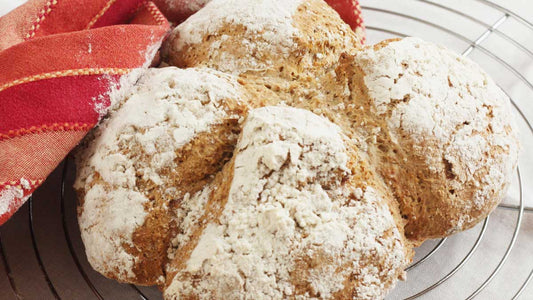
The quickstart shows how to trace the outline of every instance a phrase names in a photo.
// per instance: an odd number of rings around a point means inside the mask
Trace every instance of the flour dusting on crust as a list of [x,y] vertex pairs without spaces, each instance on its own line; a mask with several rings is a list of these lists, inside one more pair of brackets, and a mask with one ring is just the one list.
[[175,166],[176,150],[191,140],[199,133],[207,131],[227,114],[218,103],[225,98],[238,99],[237,84],[227,75],[214,71],[198,69],[181,70],[173,67],[158,69],[150,69],[141,78],[135,87],[128,92],[114,94],[120,99],[114,99],[110,116],[103,121],[94,132],[94,139],[81,156],[75,188],[82,191],[84,195],[80,211],[79,222],[89,261],[99,272],[116,274],[124,280],[134,277],[131,268],[138,258],[128,252],[126,248],[135,246],[132,241],[132,233],[143,224],[148,212],[145,210],[149,191],[141,189],[137,186],[139,180],[151,182],[165,194],[176,188],[163,185],[165,178],[161,178],[161,170]]
[[250,33],[262,34],[267,35],[267,41],[277,44],[280,42],[284,42],[295,34],[296,30],[292,25],[292,16],[295,12],[297,7],[302,3],[302,0],[213,0],[182,24],[176,27],[180,34],[180,45],[201,43],[203,36],[214,33],[226,24],[237,24],[245,26]]
[[[501,199],[511,178],[511,174],[516,166],[518,153],[518,144],[517,131],[512,119],[509,99],[487,74],[475,63],[444,48],[417,38],[406,38],[392,42],[376,50],[370,47],[356,55],[356,59],[365,73],[365,82],[376,113],[386,118],[393,140],[401,139],[402,134],[406,134],[420,151],[426,153],[426,163],[434,172],[441,171],[448,163],[451,167],[449,176],[453,178],[451,189],[462,190],[469,181],[475,180],[481,187],[476,190],[470,209],[480,209],[486,202],[491,192],[496,188],[501,192],[493,198]],[[490,165],[490,170],[486,172],[485,167]]]
[[[166,299],[197,297],[201,299],[277,299],[294,297],[298,299],[311,298],[330,299],[343,290],[353,288],[360,299],[381,298],[397,277],[399,272],[406,263],[405,250],[395,222],[381,194],[369,185],[363,191],[342,183],[352,174],[347,165],[350,158],[345,138],[338,126],[308,111],[292,108],[266,107],[251,111],[244,123],[243,130],[234,154],[234,171],[227,201],[218,220],[207,224],[183,269],[178,271],[165,292]],[[196,214],[207,201],[211,190],[221,187],[207,186],[205,190],[187,199],[188,210]],[[191,232],[200,225],[188,213],[179,226],[182,232]],[[190,237],[185,234],[175,241],[176,246],[185,248]],[[348,281],[356,287],[343,286]],[[315,262],[309,265],[305,261]]]
[[266,68],[268,63],[254,56],[259,53],[271,53],[276,55],[287,56],[296,46],[293,39],[299,31],[292,25],[293,21],[292,17],[303,0],[212,0],[204,7],[181,24],[176,27],[173,34],[178,35],[175,47],[179,52],[187,46],[201,43],[206,36],[215,35],[225,27],[230,26],[242,27],[245,32],[241,42],[248,50],[246,57],[237,57],[232,54],[220,51],[220,43],[231,37],[224,34],[218,42],[213,43],[209,51],[225,57],[225,63],[216,69],[239,74],[239,70],[248,69],[259,69]]

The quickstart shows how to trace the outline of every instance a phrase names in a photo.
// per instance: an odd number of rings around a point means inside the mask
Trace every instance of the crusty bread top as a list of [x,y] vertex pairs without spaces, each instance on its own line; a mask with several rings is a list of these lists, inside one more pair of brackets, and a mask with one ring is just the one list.
[[[258,299],[278,299],[296,297],[314,297],[322,299],[380,299],[403,272],[403,268],[410,259],[410,247],[399,230],[387,203],[381,186],[375,184],[371,173],[361,172],[359,167],[365,164],[357,154],[357,148],[351,145],[338,126],[306,110],[284,107],[265,107],[250,111],[246,119],[229,168],[221,176],[230,179],[221,185],[210,185],[190,198],[183,206],[188,212],[178,226],[183,234],[176,236],[177,251],[167,272],[169,285],[165,290],[165,299],[233,299],[237,298]],[[214,190],[227,190],[228,194],[214,204],[215,210],[206,204]]]
[[[420,242],[426,239],[442,237],[473,226],[487,215],[503,198],[517,161],[518,145],[517,133],[510,117],[509,99],[479,66],[468,59],[461,57],[442,47],[413,38],[388,40],[361,50],[350,35],[345,35],[335,14],[321,12],[323,1],[314,0],[300,4],[294,13],[292,26],[298,30],[289,40],[298,44],[298,50],[280,56],[266,49],[254,49],[255,64],[263,63],[266,67],[256,68],[245,64],[233,65],[230,72],[238,74],[243,87],[257,98],[250,105],[257,107],[282,103],[306,109],[325,116],[342,128],[348,136],[358,140],[361,148],[367,149],[374,167],[393,191],[400,205],[401,213],[407,222],[406,233],[410,239]],[[225,71],[229,60],[246,60],[248,41],[256,42],[264,38],[263,33],[251,34],[242,20],[229,17],[228,26],[243,26],[237,31],[215,30],[180,50],[171,46],[178,44],[182,28],[176,27],[174,39],[167,41],[167,60],[180,66],[206,66]],[[184,22],[183,28],[202,26],[202,19],[191,19]],[[268,47],[285,47],[286,39]],[[223,39],[232,40],[230,44],[224,45]],[[229,2],[219,0],[218,5]]]
[[[93,140],[78,158],[78,175],[74,186],[81,194],[79,222],[89,261],[95,269],[118,280],[146,284],[160,283],[163,272],[163,262],[158,257],[168,249],[168,237],[156,234],[169,235],[171,219],[166,212],[171,205],[171,200],[178,200],[218,169],[201,165],[213,158],[213,166],[225,162],[217,153],[229,151],[215,146],[237,138],[224,122],[235,119],[232,126],[236,126],[242,112],[238,109],[241,96],[238,85],[227,75],[211,70],[179,69],[170,67],[162,69],[153,69],[144,74],[136,86],[116,104],[110,118],[104,120],[95,130]],[[199,141],[205,144],[199,152],[196,148],[193,154],[187,154],[188,145]],[[219,136],[203,136],[204,131],[210,133],[217,132]],[[152,258],[157,260],[158,266],[153,266]],[[209,153],[209,149],[215,147],[216,153]],[[149,232],[143,232],[143,226],[150,228]],[[148,268],[154,269],[150,273],[146,274]],[[150,253],[155,247],[158,253]],[[145,266],[137,268],[138,263]],[[197,169],[191,168],[192,163]]]
[[333,63],[342,52],[351,51],[360,47],[359,39],[346,23],[342,21],[337,13],[322,0],[213,0],[198,12],[175,28],[163,49],[163,57],[166,62],[181,67],[207,66],[227,73],[238,74],[245,72],[256,72],[268,76],[271,71],[279,76],[278,71],[285,77],[299,76],[303,70]]
[[246,49],[245,51],[233,52],[225,52],[225,56],[220,58],[225,60],[220,66],[222,71],[229,72],[235,72],[242,68],[251,69],[266,69],[269,62],[262,57],[256,57],[253,53],[272,53],[274,57],[281,59],[288,56],[290,51],[294,49],[296,45],[292,38],[297,34],[297,30],[292,25],[292,16],[303,0],[294,0],[288,1],[280,0],[256,1],[251,5],[245,0],[212,0],[205,7],[190,17],[187,22],[178,25],[173,34],[179,36],[173,45],[174,51],[184,51],[191,45],[199,44],[212,37],[217,33],[229,31],[226,35],[217,34],[217,41],[210,48],[205,50],[211,56],[217,55],[220,45],[231,38],[231,32],[228,27],[243,31],[248,38],[227,46]]
[[[518,149],[518,134],[512,118],[509,98],[477,64],[444,48],[416,38],[406,38],[381,43],[379,47],[368,47],[354,56],[355,66],[363,73],[371,115],[378,120],[388,148],[399,148],[401,153],[380,153],[377,163],[382,167],[382,173],[395,191],[403,213],[407,220],[406,232],[411,238],[421,240],[440,237],[471,227],[488,214],[504,196],[517,163]],[[400,155],[404,155],[405,161],[396,160]],[[397,170],[392,164],[401,166]]]

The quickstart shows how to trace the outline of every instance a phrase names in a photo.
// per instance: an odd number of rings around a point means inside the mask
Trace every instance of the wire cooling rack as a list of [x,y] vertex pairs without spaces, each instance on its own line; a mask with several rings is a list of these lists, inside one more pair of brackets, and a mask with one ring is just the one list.
[[[416,36],[445,45],[477,62],[488,71],[512,100],[516,121],[521,131],[522,151],[518,170],[507,197],[499,207],[478,226],[470,230],[444,239],[428,241],[418,248],[414,261],[407,269],[407,281],[399,283],[386,299],[533,299],[533,285],[528,285],[533,277],[533,181],[533,129],[530,123],[533,117],[533,24],[517,13],[492,2],[482,0],[460,1],[375,1],[361,1],[367,27],[369,44],[390,37]],[[71,157],[67,158],[51,175],[28,202],[9,222],[0,228],[0,299],[161,299],[161,293],[155,288],[116,283],[94,272],[86,260],[76,219],[76,200],[72,188],[74,169]]]

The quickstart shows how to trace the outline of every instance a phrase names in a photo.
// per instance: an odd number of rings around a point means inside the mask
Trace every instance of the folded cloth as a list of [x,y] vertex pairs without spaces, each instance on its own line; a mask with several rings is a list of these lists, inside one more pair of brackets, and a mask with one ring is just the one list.
[[[0,225],[7,221],[64,158],[97,123],[110,104],[110,92],[118,86],[121,78],[135,69],[149,66],[170,27],[166,18],[152,2],[139,0],[32,0],[0,18],[0,131]],[[155,0],[174,23],[178,23],[203,6],[208,0]],[[353,0],[327,0],[355,30],[362,30],[362,22],[357,2]]]
[[119,82],[121,77],[132,70],[149,64],[168,30],[170,25],[152,2],[137,0],[34,0],[24,4],[0,19],[0,109],[0,224],[4,223],[25,201],[69,152],[98,121],[102,110],[109,105],[108,91]]

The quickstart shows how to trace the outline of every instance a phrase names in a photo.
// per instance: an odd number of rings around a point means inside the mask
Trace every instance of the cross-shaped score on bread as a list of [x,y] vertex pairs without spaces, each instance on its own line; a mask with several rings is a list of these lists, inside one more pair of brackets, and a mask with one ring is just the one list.
[[299,1],[263,0],[215,0],[174,29],[162,51],[163,62],[175,66],[149,70],[127,96],[120,99],[79,156],[76,187],[81,197],[79,221],[90,264],[100,273],[123,282],[161,285],[166,299],[372,299],[385,297],[412,258],[412,248],[427,239],[441,237],[472,227],[490,213],[503,197],[517,163],[518,140],[511,116],[509,99],[480,67],[442,47],[414,38],[391,40],[361,48],[358,38],[322,0]]

